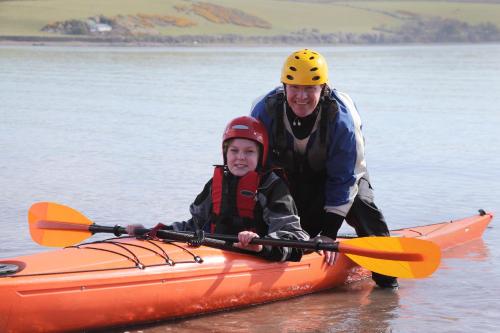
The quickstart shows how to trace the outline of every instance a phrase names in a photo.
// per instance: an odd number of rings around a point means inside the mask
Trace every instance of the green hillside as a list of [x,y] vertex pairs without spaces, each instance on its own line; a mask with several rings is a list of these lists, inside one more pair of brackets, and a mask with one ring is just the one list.
[[171,0],[0,0],[0,36],[66,37],[91,39],[116,38],[131,40],[172,41],[187,36],[197,36],[200,41],[212,42],[211,36],[229,35],[221,42],[276,41],[292,42],[301,39],[311,39],[320,42],[366,42],[437,41],[441,39],[453,41],[467,41],[500,40],[500,1],[400,1],[394,0],[378,1],[374,0],[352,1],[319,0],[315,1],[295,0],[207,0],[200,1]]

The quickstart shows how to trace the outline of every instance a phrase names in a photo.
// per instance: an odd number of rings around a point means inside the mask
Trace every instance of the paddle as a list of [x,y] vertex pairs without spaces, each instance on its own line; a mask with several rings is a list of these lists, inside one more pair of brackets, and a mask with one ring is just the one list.
[[[259,238],[253,239],[251,243],[256,244],[307,249],[335,251],[346,255],[357,264],[371,271],[386,275],[407,278],[420,278],[428,276],[436,270],[440,262],[440,248],[432,242],[412,238],[366,237],[345,240],[329,243],[306,241]],[[96,225],[81,213],[69,207],[55,203],[45,202],[40,202],[35,204],[30,208],[28,216],[30,231],[32,239],[39,244],[47,246],[69,246],[81,242],[95,233],[112,233],[118,236],[126,233],[126,229],[119,226],[111,227]],[[193,234],[189,233],[164,230],[158,230],[157,237],[162,238],[183,241],[193,241]],[[238,242],[237,236],[211,234],[207,234],[203,244],[208,245],[216,240],[220,240],[233,243]],[[151,229],[141,228],[135,231],[140,235],[147,233]]]

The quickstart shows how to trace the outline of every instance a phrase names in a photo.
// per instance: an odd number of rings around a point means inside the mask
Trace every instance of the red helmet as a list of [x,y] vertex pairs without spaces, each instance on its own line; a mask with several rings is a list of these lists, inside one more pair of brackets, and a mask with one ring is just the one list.
[[226,154],[224,144],[227,140],[238,138],[248,139],[256,142],[261,146],[260,153],[259,166],[264,167],[266,162],[268,150],[268,135],[265,126],[258,120],[249,116],[243,116],[234,119],[227,125],[223,135],[223,150],[224,160],[226,163]]

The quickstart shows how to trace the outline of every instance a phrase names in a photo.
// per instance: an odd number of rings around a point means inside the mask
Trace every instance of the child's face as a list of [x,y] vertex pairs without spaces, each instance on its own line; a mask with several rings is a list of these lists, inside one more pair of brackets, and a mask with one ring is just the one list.
[[239,138],[231,140],[227,150],[227,163],[229,170],[233,175],[241,177],[245,175],[249,172],[255,170],[257,166],[259,158],[259,149],[257,143],[251,140]]

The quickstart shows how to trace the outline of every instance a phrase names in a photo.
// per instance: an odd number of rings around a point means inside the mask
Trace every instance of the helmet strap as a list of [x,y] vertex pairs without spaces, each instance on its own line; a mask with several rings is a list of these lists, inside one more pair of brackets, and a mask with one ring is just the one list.
[[329,96],[330,95],[330,91],[331,91],[328,85],[325,83],[322,88],[320,101],[323,102],[325,98]]

